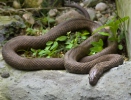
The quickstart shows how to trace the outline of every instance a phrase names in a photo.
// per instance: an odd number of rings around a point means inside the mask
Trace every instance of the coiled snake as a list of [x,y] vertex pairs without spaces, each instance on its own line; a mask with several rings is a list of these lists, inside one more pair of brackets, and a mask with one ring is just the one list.
[[[2,53],[3,57],[6,62],[6,63],[15,68],[21,70],[25,70],[29,71],[34,70],[43,70],[41,69],[50,70],[56,70],[65,69],[69,72],[72,73],[81,74],[85,74],[89,73],[89,82],[91,85],[95,85],[101,76],[104,72],[123,63],[123,59],[121,55],[115,54],[111,54],[117,52],[117,42],[109,42],[107,47],[100,52],[96,54],[91,56],[87,56],[87,53],[89,53],[89,49],[92,45],[91,46],[91,42],[100,40],[101,38],[103,41],[107,41],[107,36],[99,35],[101,34],[96,33],[83,42],[77,47],[74,48],[70,50],[65,54],[64,58],[34,58],[30,59],[19,56],[16,52],[21,49],[26,49],[33,48],[35,49],[44,48],[46,44],[49,40],[54,40],[58,37],[65,34],[70,31],[75,31],[83,29],[86,29],[91,33],[97,28],[101,26],[90,20],[88,14],[85,14],[87,18],[74,18],[61,23],[55,27],[51,29],[48,33],[43,36],[19,36],[14,38],[10,40],[4,45],[2,49]],[[100,31],[105,31],[104,29]],[[78,9],[78,5],[76,5],[77,7]]]

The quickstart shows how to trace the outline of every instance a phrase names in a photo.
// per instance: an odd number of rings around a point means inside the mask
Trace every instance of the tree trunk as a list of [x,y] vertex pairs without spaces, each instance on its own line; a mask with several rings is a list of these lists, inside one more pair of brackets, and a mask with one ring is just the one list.
[[[117,7],[118,15],[119,16],[122,18],[122,17],[129,16],[130,18],[131,19],[131,0],[115,0],[116,2]],[[126,33],[125,31],[126,40],[127,51],[129,59],[130,61],[131,59],[131,21],[130,19],[129,21],[128,21],[124,23],[124,28],[126,32],[127,31]]]

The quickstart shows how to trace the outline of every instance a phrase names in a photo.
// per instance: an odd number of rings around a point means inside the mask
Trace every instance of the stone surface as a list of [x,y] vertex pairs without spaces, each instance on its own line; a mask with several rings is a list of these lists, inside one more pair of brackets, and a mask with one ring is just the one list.
[[93,20],[95,19],[96,15],[96,13],[94,9],[92,8],[88,8],[87,10],[90,16],[90,19]]
[[131,100],[131,73],[131,63],[130,61],[126,62],[118,67],[112,69],[104,74],[99,81],[97,85],[93,87],[89,85],[88,75],[71,74],[63,70],[60,71],[56,70],[45,70],[28,72],[24,71],[17,70],[9,66],[2,60],[2,56],[0,55],[1,62],[0,63],[0,73],[1,73],[5,71],[11,74],[9,78],[4,78],[0,77],[0,100]]
[[67,12],[62,14],[56,18],[56,23],[58,24],[66,20],[73,18],[83,18],[84,16],[80,14],[76,11],[72,9],[73,10],[71,10]]

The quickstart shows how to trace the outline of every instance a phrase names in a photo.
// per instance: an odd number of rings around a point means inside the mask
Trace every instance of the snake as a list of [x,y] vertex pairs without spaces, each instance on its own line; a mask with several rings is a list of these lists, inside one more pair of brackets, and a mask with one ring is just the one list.
[[[2,54],[3,58],[7,64],[19,70],[31,71],[42,70],[65,70],[70,73],[79,74],[89,74],[89,84],[93,86],[95,86],[100,78],[104,73],[112,68],[117,66],[123,64],[123,58],[121,55],[117,54],[117,47],[118,45],[116,41],[108,41],[108,36],[106,36],[102,35],[97,32],[84,41],[78,46],[73,48],[65,53],[64,57],[62,58],[32,58],[30,59],[25,57],[21,57],[17,52],[17,51],[22,49],[26,50],[31,48],[38,49],[44,49],[48,41],[54,41],[57,37],[68,34],[66,33],[70,31],[72,31],[73,32],[84,29],[89,31],[91,34],[95,30],[101,26],[97,23],[91,20],[90,19],[88,12],[82,7],[78,5],[66,5],[64,6],[70,7],[74,7],[82,11],[85,16],[85,18],[73,18],[65,21],[57,25],[51,29],[45,34],[41,36],[18,36],[11,39],[2,47]],[[89,50],[92,46],[93,45],[91,43],[95,41],[99,41],[99,39],[102,39],[107,45],[102,51],[93,55],[89,56],[86,55],[91,51]],[[106,30],[101,28],[100,32],[105,32]]]

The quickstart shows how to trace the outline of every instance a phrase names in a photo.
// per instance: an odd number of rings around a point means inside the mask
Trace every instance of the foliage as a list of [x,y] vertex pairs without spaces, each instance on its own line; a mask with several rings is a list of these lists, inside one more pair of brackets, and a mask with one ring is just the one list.
[[90,43],[94,46],[91,48],[90,47],[90,51],[89,55],[92,55],[97,53],[103,50],[103,46],[104,44],[102,39],[101,38],[98,42],[94,42]]
[[[33,57],[48,57],[46,58],[55,57],[63,57],[65,52],[66,52],[72,48],[76,47],[77,46],[83,41],[88,38],[89,32],[88,32],[84,30],[83,31],[77,32],[76,31],[74,35],[72,32],[68,32],[65,36],[61,36],[57,38],[53,41],[48,41],[46,44],[45,48],[43,49],[38,49],[38,50],[31,48],[30,53],[26,53],[29,57],[29,55]],[[117,41],[119,44],[122,38],[123,38],[123,34],[118,35],[117,32],[118,29],[120,25],[124,22],[129,19],[129,17],[126,17],[118,19],[114,18],[111,20],[110,20],[104,25],[95,30],[93,33],[97,32],[100,34],[105,36],[109,36],[109,40],[112,41]],[[103,46],[104,44],[102,39],[101,39],[97,42],[93,42],[91,43],[93,47],[91,49],[90,47],[90,51],[89,55],[92,55],[97,53],[101,51],[102,49],[103,51]],[[112,35],[108,33],[104,32],[98,32],[98,31],[106,27],[109,27],[112,33]],[[39,31],[34,29],[28,28],[27,29],[27,34],[31,35],[38,32]],[[123,47],[120,43],[118,46],[119,49],[122,49]],[[46,19],[42,19],[45,21],[46,23]]]
[[38,28],[40,29],[35,28],[31,28],[29,26],[26,30],[26,35],[35,36],[42,35],[48,32],[48,29]]
[[[112,41],[117,41],[119,43],[118,48],[120,50],[124,49],[123,48],[122,44],[120,44],[121,40],[124,38],[124,34],[122,32],[119,36],[117,33],[118,30],[121,24],[127,20],[129,20],[129,19],[128,15],[127,17],[120,18],[118,19],[114,18],[111,20],[110,20],[104,25],[95,30],[93,33],[97,32],[100,34],[102,35],[109,36],[109,40]],[[107,33],[103,32],[99,32],[98,31],[106,27],[109,27],[112,33],[112,34]]]
[[[86,39],[87,39],[87,38],[89,34],[89,32],[88,32],[84,30],[84,31],[79,32],[75,32],[75,34],[74,34],[71,32],[66,32],[68,33],[64,36],[61,36],[57,38],[53,41],[48,41],[46,44],[45,48],[43,49],[38,49],[38,50],[31,48],[30,52],[32,57],[48,57],[46,58],[55,57],[63,57],[64,53],[68,51],[67,50],[71,49],[71,48],[75,47],[79,44]],[[27,56],[29,56],[28,54]]]

